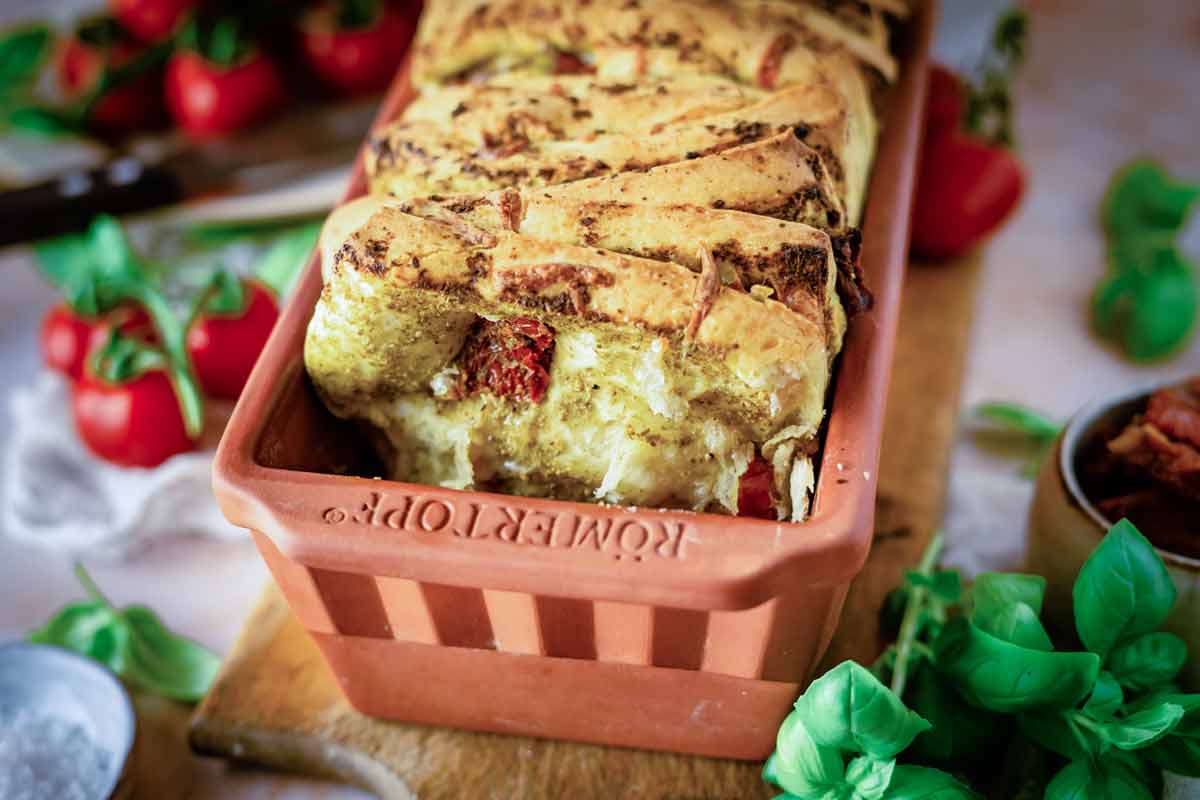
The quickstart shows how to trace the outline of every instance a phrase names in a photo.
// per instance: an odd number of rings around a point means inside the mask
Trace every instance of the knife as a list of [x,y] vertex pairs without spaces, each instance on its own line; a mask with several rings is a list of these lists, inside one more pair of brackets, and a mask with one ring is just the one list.
[[0,247],[82,230],[99,214],[120,215],[146,211],[205,196],[253,193],[276,187],[319,171],[352,162],[375,113],[376,102],[360,102],[299,111],[236,137],[170,146],[164,155],[154,158],[130,151],[98,168],[70,170],[49,181],[0,193]]

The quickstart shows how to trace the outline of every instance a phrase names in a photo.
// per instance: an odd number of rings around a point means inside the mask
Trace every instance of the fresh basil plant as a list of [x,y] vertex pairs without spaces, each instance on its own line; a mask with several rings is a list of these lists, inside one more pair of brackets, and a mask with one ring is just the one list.
[[764,778],[786,791],[781,797],[877,800],[924,798],[946,800],[979,796],[969,783],[994,778],[997,759],[1009,752],[1035,753],[1029,765],[1039,771],[1045,800],[1127,800],[1160,796],[1163,770],[1200,777],[1200,696],[1180,692],[1174,681],[1189,656],[1184,641],[1161,629],[1177,596],[1161,558],[1132,523],[1125,520],[1113,526],[1079,571],[1073,593],[1076,632],[1086,651],[1059,650],[1040,620],[1046,583],[1040,576],[982,573],[969,590],[963,590],[957,573],[935,568],[942,537],[936,535],[925,555],[884,606],[884,627],[897,637],[870,669],[845,661],[812,683],[779,729],[776,750],[764,770]]

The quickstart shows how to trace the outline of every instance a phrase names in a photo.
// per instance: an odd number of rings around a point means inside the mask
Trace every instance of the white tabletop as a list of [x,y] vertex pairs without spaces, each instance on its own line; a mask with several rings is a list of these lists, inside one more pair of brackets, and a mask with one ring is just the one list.
[[[1086,317],[1088,293],[1105,266],[1096,208],[1109,175],[1122,161],[1139,154],[1157,155],[1177,174],[1200,180],[1200,108],[1194,101],[1200,54],[1194,38],[1200,29],[1200,6],[1186,0],[1155,3],[1155,14],[1133,14],[1125,0],[1048,0],[1034,4],[1032,55],[1019,90],[1019,134],[1029,174],[1029,194],[1012,222],[987,246],[963,401],[965,406],[986,399],[1021,400],[1063,418],[1091,398],[1151,380],[1200,371],[1200,339],[1168,363],[1150,367],[1133,366],[1091,337]],[[170,625],[221,652],[227,650],[267,576],[250,543],[164,542],[122,564],[88,564],[98,582],[118,603],[137,602],[153,606]],[[965,439],[956,450],[948,531],[956,563],[1019,568],[1029,484],[1013,476],[1014,464],[981,452]],[[0,641],[21,635],[80,594],[66,559],[0,539]],[[35,336],[42,312],[55,296],[38,279],[25,252],[0,252],[0,388],[30,383],[39,368]],[[179,798],[348,798],[364,796],[353,790],[230,768],[219,762],[189,757],[182,735],[162,740],[163,758],[178,759]],[[965,50],[951,38],[940,45],[952,61]],[[7,427],[0,424],[0,445]]]

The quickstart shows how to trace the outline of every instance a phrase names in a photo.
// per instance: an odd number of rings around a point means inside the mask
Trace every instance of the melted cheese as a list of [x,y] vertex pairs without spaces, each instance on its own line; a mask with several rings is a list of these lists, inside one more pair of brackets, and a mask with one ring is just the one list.
[[[605,340],[603,345],[589,331],[566,331],[557,336],[549,390],[541,403],[518,402],[483,393],[458,401],[439,399],[437,390],[406,393],[392,399],[369,399],[356,411],[384,432],[393,457],[392,478],[453,488],[500,489],[507,492],[624,504],[634,503],[736,512],[738,481],[755,453],[750,432],[705,406],[702,380],[687,380],[688,371],[665,368],[666,349],[659,340],[637,343]],[[449,374],[443,369],[432,381],[439,388]]]

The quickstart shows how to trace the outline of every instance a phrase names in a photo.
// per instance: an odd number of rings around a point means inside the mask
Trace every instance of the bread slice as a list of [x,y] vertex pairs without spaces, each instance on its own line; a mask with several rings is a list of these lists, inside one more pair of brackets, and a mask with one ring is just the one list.
[[[739,81],[768,88],[813,82],[821,57],[839,49],[847,50],[891,81],[897,66],[884,41],[856,21],[850,22],[816,8],[814,3],[786,3],[769,0],[674,0],[668,3],[621,0],[516,0],[487,4],[469,0],[442,0],[426,9],[415,44],[414,76],[418,84],[439,83],[483,64],[492,72],[518,67],[553,70],[557,51],[581,54],[592,59],[601,76],[634,69],[638,76],[692,72],[733,75]],[[799,72],[800,62],[795,60],[791,71],[778,69],[781,56],[796,49],[813,55]],[[622,63],[619,70],[605,61]]]
[[[681,198],[665,194],[654,204],[559,199],[549,200],[536,190],[506,190],[487,194],[449,198],[438,202],[440,208],[458,215],[466,222],[489,232],[510,231],[545,240],[596,247],[631,256],[673,262],[700,274],[711,256],[723,285],[753,292],[756,286],[770,291],[770,296],[825,329],[826,348],[832,355],[839,351],[847,320],[837,292],[838,264],[833,243],[826,233],[810,226],[737,211],[706,208],[680,202]],[[430,213],[428,200],[399,202],[398,207],[408,213],[437,220],[440,215]]]
[[708,156],[664,165],[640,172],[628,172],[536,189],[544,200],[601,201],[650,204],[673,198],[704,207],[737,210],[806,224],[825,230],[840,230],[846,226],[847,216],[835,184],[826,170],[818,153],[790,132]]
[[720,76],[688,75],[629,83],[605,81],[591,75],[550,75],[530,73],[501,73],[484,83],[448,85],[420,95],[404,110],[403,119],[405,123],[430,123],[439,127],[443,135],[499,152],[518,144],[652,130],[671,124],[735,110],[759,101],[767,93]]
[[[394,478],[422,483],[624,504],[737,512],[739,479],[758,456],[772,464],[779,518],[802,518],[813,478],[811,461],[837,343],[829,340],[828,314],[815,306],[836,303],[826,284],[811,287],[813,314],[798,313],[765,293],[721,285],[716,265],[698,247],[691,265],[634,257],[596,246],[584,246],[473,223],[468,217],[425,205],[426,218],[407,213],[390,200],[364,199],[334,213],[323,237],[325,287],[309,327],[304,356],[310,376],[329,408],[339,415],[367,421],[385,434]],[[729,223],[720,216],[679,210],[673,218],[676,235],[654,234],[678,253]],[[605,222],[606,237],[638,246],[643,234],[631,217],[616,213]],[[533,206],[532,228],[568,238],[569,218],[543,218]]]
[[[435,119],[402,119],[373,138],[367,157],[367,168],[374,190],[402,197],[478,192],[501,187],[551,185],[611,174],[634,171],[709,155],[790,131],[817,151],[848,213],[856,214],[864,194],[871,144],[866,138],[853,142],[843,97],[832,88],[819,84],[775,92],[757,102],[730,111],[642,129],[633,121],[626,122],[627,133],[592,135],[582,139],[544,139],[536,142],[523,135],[487,137],[487,144],[458,137],[454,125]],[[551,124],[549,116],[533,111],[522,114],[523,123]]]

